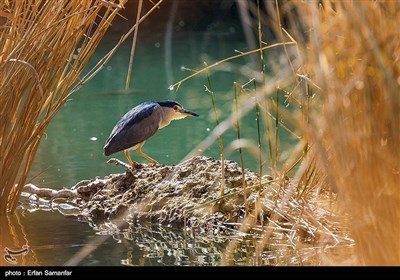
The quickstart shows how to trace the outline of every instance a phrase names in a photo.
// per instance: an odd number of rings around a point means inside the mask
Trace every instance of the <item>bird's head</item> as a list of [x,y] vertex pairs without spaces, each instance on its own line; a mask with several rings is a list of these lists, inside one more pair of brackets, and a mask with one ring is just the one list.
[[165,101],[161,101],[157,102],[161,107],[163,109],[164,115],[165,118],[168,123],[173,120],[176,120],[184,118],[188,116],[194,116],[198,117],[199,115],[196,113],[192,111],[183,108],[183,106],[179,103],[175,101],[169,100]]

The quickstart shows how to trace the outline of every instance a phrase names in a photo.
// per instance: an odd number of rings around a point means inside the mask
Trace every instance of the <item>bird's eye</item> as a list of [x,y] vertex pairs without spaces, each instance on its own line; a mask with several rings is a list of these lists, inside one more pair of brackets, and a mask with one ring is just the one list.
[[173,107],[175,111],[179,111],[180,110],[179,106],[176,105]]

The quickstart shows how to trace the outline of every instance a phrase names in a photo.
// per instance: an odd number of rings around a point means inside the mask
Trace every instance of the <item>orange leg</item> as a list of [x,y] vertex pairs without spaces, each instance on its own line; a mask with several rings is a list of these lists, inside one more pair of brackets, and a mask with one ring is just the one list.
[[124,150],[124,152],[125,156],[132,168],[136,169],[137,168],[137,164],[131,159],[130,155],[130,151],[128,149]]
[[142,146],[143,146],[144,142],[140,144],[136,150],[136,153],[140,156],[144,158],[150,162],[154,164],[158,164],[158,162],[157,161],[146,154],[141,150]]

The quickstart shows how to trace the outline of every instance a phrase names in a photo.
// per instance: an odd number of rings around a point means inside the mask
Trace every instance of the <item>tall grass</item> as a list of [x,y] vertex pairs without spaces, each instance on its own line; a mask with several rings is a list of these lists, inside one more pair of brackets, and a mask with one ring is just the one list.
[[[113,20],[123,8],[126,0],[113,0],[75,1],[61,0],[49,1],[34,0],[30,1],[0,1],[1,23],[0,36],[0,101],[2,105],[0,109],[0,177],[2,183],[0,187],[0,214],[4,215],[15,210],[20,195],[41,139],[48,125],[70,96],[97,73],[110,58],[117,48],[135,29],[135,25],[102,60],[83,77],[80,77],[90,58]],[[141,22],[153,9],[150,9],[137,23]],[[158,6],[161,0],[153,7]]]
[[351,220],[348,224],[351,234],[355,241],[354,264],[369,265],[400,265],[400,147],[400,31],[397,20],[400,16],[400,6],[398,1],[323,1],[321,7],[315,3],[295,3],[309,37],[309,44],[300,45],[304,59],[304,65],[312,79],[320,88],[312,88],[320,95],[322,102],[320,111],[310,114],[310,123],[306,133],[316,152],[316,163],[326,177],[326,182],[339,196],[338,200],[344,211],[351,215]]

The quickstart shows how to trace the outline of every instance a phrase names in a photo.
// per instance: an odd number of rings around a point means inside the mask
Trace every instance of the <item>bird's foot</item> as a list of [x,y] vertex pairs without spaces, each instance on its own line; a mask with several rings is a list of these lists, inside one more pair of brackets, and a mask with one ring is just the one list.
[[132,169],[142,169],[143,168],[143,164],[138,163],[134,162],[133,162],[130,164]]
[[154,167],[158,165],[160,165],[157,161],[153,161],[148,164],[153,167]]

